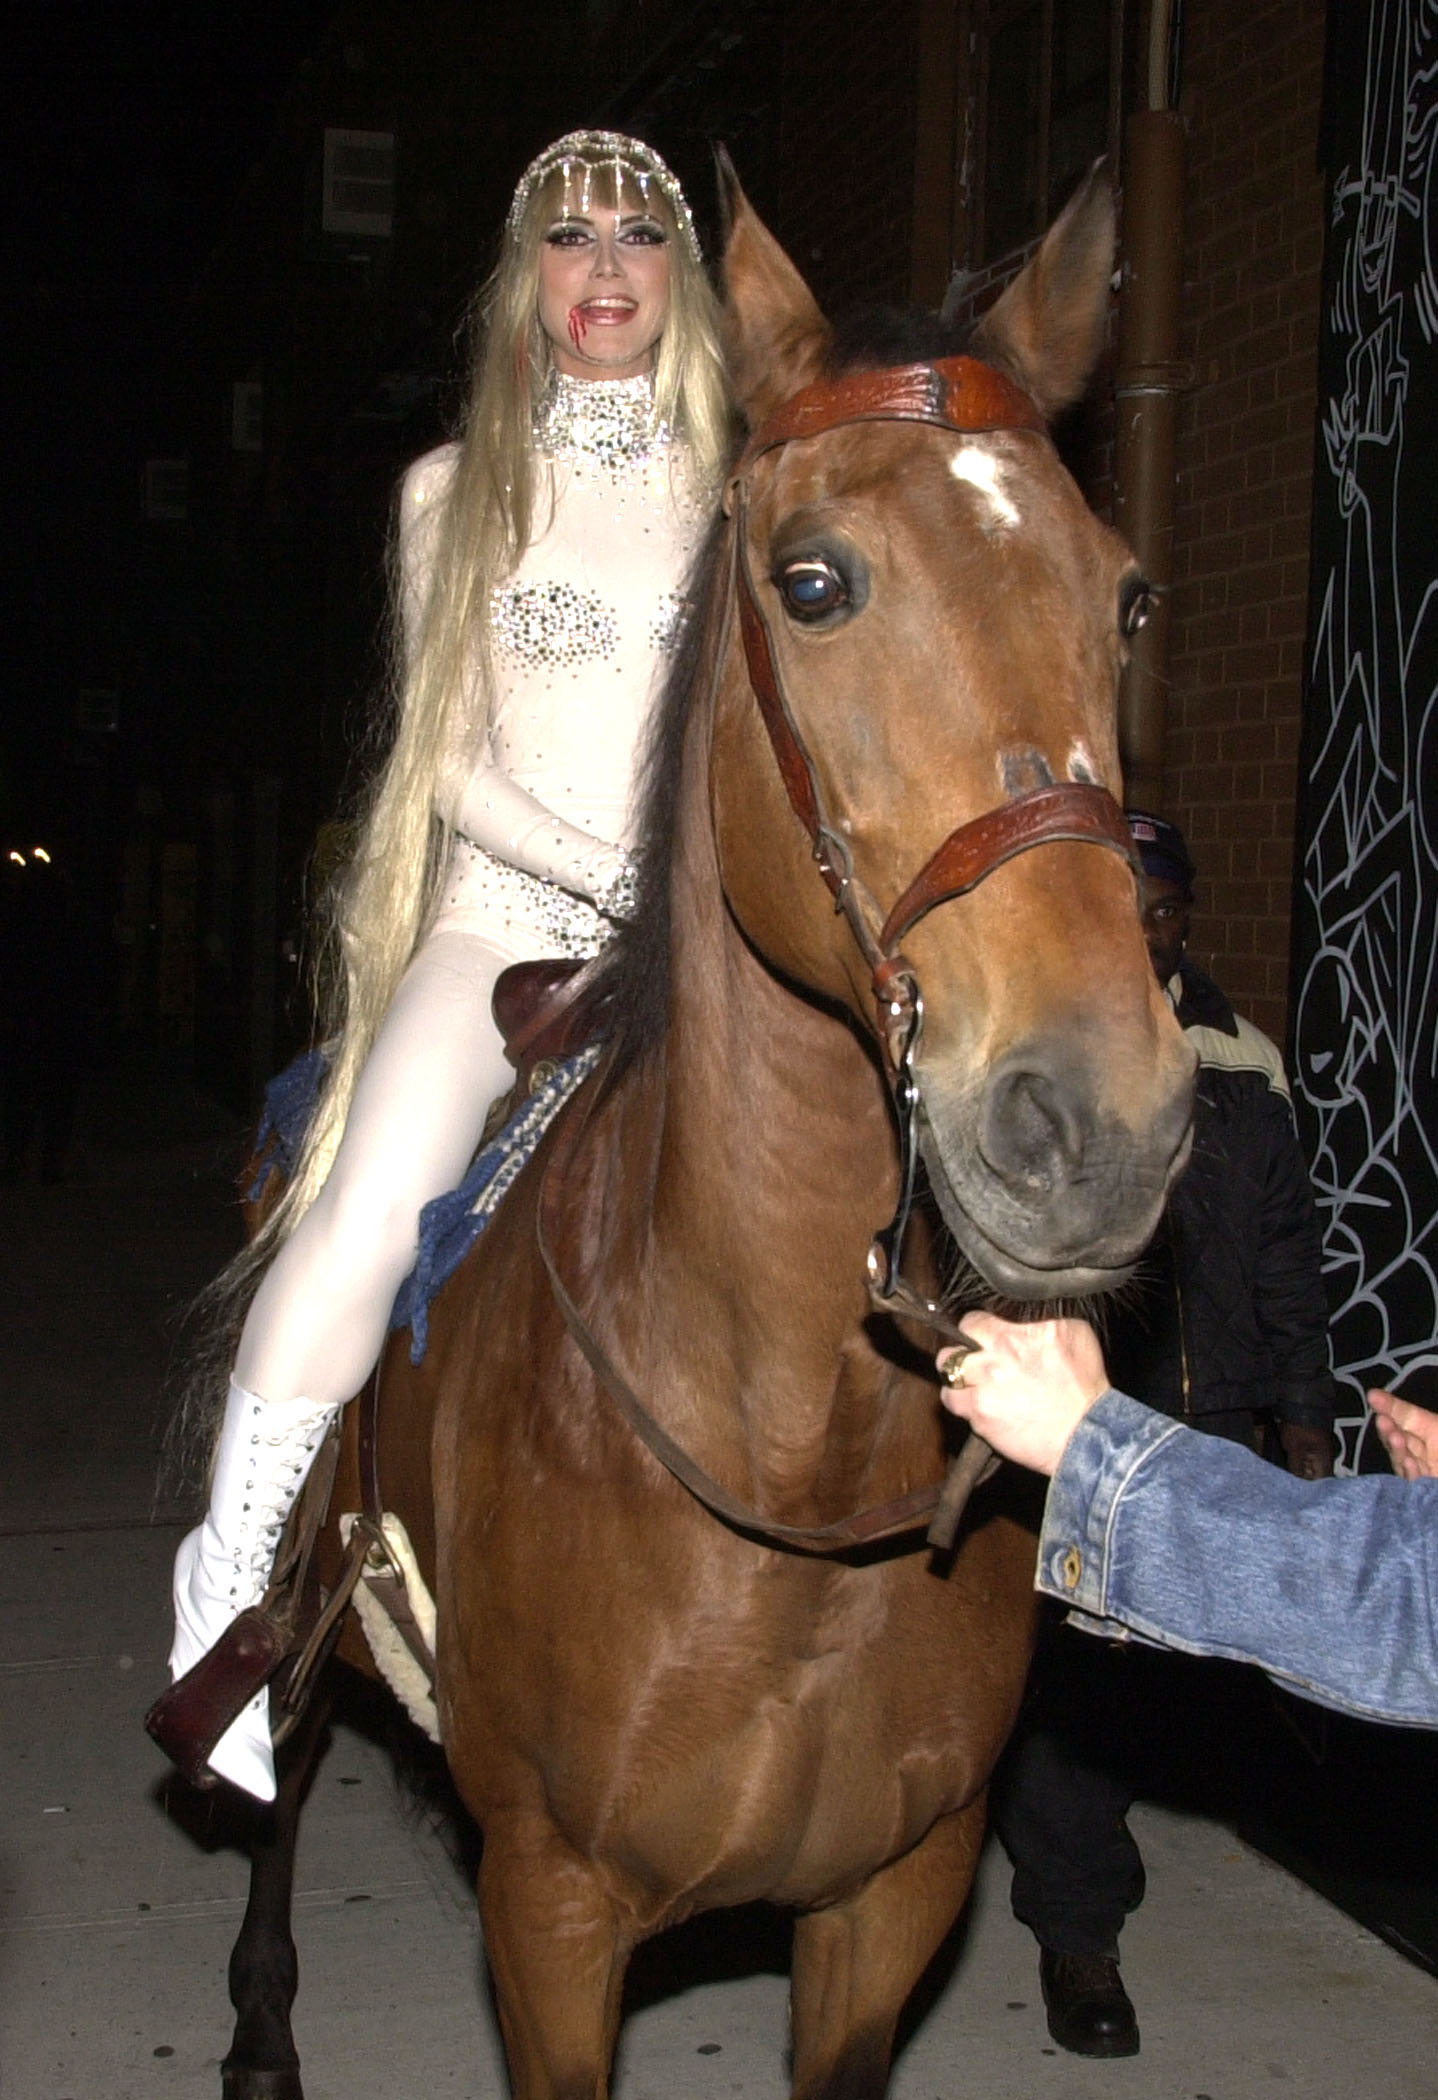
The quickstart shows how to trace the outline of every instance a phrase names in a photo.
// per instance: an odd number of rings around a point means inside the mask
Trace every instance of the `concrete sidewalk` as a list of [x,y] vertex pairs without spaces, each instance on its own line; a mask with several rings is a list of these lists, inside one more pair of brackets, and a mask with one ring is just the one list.
[[[90,1103],[77,1171],[67,1187],[8,1189],[0,1221],[0,1417],[7,1431],[0,1480],[0,1730],[7,1770],[0,1872],[0,2091],[18,2100],[215,2100],[230,2027],[224,1969],[243,1905],[246,1873],[222,1804],[171,1782],[138,1721],[165,1674],[168,1566],[184,1511],[155,1493],[168,1337],[175,1310],[235,1243],[230,1173],[238,1134],[185,1092],[113,1087]],[[1005,1862],[990,1847],[973,1905],[895,2070],[898,2100],[1268,2100],[1279,2089],[1299,2100],[1430,2100],[1438,2090],[1438,1985],[1216,1824],[1147,1808],[1134,1821],[1149,1869],[1149,1897],[1124,1934],[1125,1969],[1143,2024],[1143,2054],[1125,2063],[1092,2066],[1053,2049],[1044,2027],[1031,1940],[1007,1912]],[[487,2100],[505,2089],[458,1833],[435,1786],[418,1791],[399,1780],[372,1717],[338,1725],[305,1816],[296,1917],[302,1977],[296,2024],[308,2100]],[[617,2081],[620,2100],[784,2095],[785,1995],[783,1924],[762,1913],[698,1921],[636,1962]]]

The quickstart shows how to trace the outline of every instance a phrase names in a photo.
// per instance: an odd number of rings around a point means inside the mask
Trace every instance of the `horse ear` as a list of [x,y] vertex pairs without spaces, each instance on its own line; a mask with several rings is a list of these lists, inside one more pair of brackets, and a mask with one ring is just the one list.
[[1008,371],[1025,389],[1049,419],[1081,396],[1105,343],[1115,247],[1115,215],[1112,189],[1105,163],[1096,164],[1047,233],[1036,255],[979,323],[971,345],[975,355]]
[[751,430],[798,391],[821,375],[826,362],[832,332],[802,277],[749,203],[726,152],[720,147],[716,155],[726,219],[724,333],[730,376],[739,408]]

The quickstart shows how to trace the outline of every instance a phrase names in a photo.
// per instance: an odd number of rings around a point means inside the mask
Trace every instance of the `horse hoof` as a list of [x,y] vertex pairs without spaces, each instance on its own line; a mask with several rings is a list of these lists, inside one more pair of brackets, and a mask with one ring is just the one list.
[[226,2062],[222,2067],[222,2100],[304,2100],[299,2071],[296,2067],[278,2070],[250,2069]]

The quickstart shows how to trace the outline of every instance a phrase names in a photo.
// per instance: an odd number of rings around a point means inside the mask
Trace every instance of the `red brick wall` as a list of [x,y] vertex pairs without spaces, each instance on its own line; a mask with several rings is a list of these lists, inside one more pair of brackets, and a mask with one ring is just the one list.
[[1323,50],[1324,0],[1197,0],[1188,10],[1182,106],[1189,132],[1182,356],[1193,361],[1196,384],[1181,402],[1165,805],[1187,833],[1200,870],[1193,948],[1244,1012],[1281,1042],[1285,1028],[1289,919],[1306,606],[1324,192],[1315,161]]

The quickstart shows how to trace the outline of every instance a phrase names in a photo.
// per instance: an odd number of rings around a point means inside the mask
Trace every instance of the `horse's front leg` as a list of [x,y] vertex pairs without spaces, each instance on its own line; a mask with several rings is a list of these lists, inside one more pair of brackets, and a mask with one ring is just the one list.
[[483,1933],[506,2049],[514,2100],[605,2100],[618,2029],[624,1974],[637,1937],[594,1870],[543,1820],[528,1819],[487,1826],[478,1886]]
[[269,1811],[256,1814],[250,1853],[250,1888],[245,1916],[229,1961],[229,1993],[237,2015],[230,2051],[222,2065],[222,2100],[303,2100],[298,2058],[291,2030],[291,2011],[298,1984],[297,1955],[291,1931],[291,1905],[298,1822],[307,1784],[319,1750],[332,1703],[329,1672],[322,1672],[300,1724],[276,1757],[277,1796]]
[[876,1875],[848,1901],[802,1915],[796,1922],[791,1992],[793,2043],[793,2100],[880,2100],[887,2089],[895,2029],[905,2003],[966,1897],[975,1871],[984,1832],[985,1802],[982,1796],[959,1813],[943,1818],[915,1849]]

